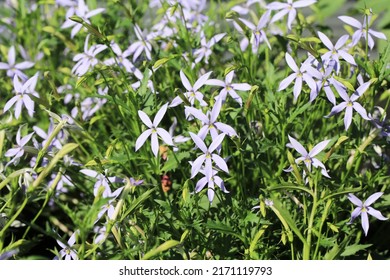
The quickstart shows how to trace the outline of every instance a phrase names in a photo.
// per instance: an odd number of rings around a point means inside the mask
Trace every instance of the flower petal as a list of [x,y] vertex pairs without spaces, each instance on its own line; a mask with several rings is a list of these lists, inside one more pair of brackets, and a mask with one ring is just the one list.
[[208,150],[203,140],[197,135],[191,132],[189,132],[190,135],[196,146],[205,154],[209,151]]
[[195,92],[201,87],[205,84],[212,72],[212,71],[209,72],[201,76],[195,83],[193,87],[194,92]]
[[323,44],[330,50],[333,50],[334,47],[333,44],[325,34],[319,31],[318,30],[318,35]]
[[151,135],[151,145],[152,151],[156,158],[158,156],[159,148],[158,137],[156,132],[152,132]]
[[157,133],[167,145],[175,146],[174,145],[174,143],[173,143],[171,135],[164,129],[160,128],[157,128]]
[[347,196],[348,199],[355,205],[359,207],[362,207],[363,203],[362,201],[353,194],[351,193],[350,192]]
[[306,157],[308,154],[305,148],[295,139],[289,135],[288,136],[288,137],[293,148],[303,156]]
[[156,127],[157,127],[159,123],[160,123],[166,112],[168,107],[168,103],[165,104],[160,108],[155,117],[153,121],[153,126]]
[[371,207],[368,207],[367,209],[367,213],[371,215],[380,220],[386,220],[389,218],[384,217],[381,213],[381,212]]
[[325,140],[319,143],[315,146],[313,148],[309,153],[309,156],[312,157],[316,156],[319,153],[329,144],[330,140]]
[[229,173],[228,167],[224,159],[220,156],[216,154],[212,154],[212,158],[215,163],[219,168],[227,173]]
[[148,115],[142,111],[140,110],[138,110],[138,114],[143,123],[149,128],[153,127],[153,125]]
[[368,216],[367,212],[363,211],[361,213],[361,221],[362,227],[364,231],[366,236],[367,236],[369,228],[369,223]]
[[383,192],[377,192],[368,197],[366,201],[364,203],[365,206],[369,206],[376,201],[379,197],[383,195]]
[[143,145],[147,139],[152,133],[152,129],[148,129],[146,130],[137,138],[135,147],[135,151],[137,151],[142,145],[143,147]]

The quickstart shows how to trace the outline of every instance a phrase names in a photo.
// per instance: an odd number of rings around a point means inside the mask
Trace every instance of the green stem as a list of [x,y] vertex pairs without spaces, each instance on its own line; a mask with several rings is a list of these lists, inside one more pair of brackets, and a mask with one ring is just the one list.
[[317,187],[315,183],[314,189],[313,204],[309,220],[307,231],[306,243],[304,244],[303,251],[303,258],[304,260],[308,260],[310,259],[310,255],[312,239],[312,230],[316,213],[317,208],[318,204],[317,199]]

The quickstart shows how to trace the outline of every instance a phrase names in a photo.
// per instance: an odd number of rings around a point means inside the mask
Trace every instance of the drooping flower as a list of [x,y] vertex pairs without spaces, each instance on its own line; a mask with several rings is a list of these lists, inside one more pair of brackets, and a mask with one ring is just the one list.
[[370,82],[366,82],[359,86],[351,96],[349,96],[344,88],[336,85],[335,83],[335,87],[338,92],[340,96],[344,101],[339,104],[334,106],[331,111],[329,115],[325,117],[330,117],[340,112],[345,109],[345,115],[344,120],[345,130],[347,130],[351,124],[352,120],[353,109],[358,112],[361,117],[366,120],[370,120],[365,109],[359,104],[356,100],[367,91],[370,85]]
[[233,78],[234,74],[234,71],[230,71],[226,76],[224,81],[223,81],[216,79],[211,79],[205,82],[205,84],[210,85],[218,86],[222,87],[222,88],[219,94],[216,98],[221,99],[222,103],[224,103],[228,94],[237,102],[242,106],[242,98],[237,94],[236,90],[243,91],[247,91],[251,89],[251,85],[247,83],[232,83]]
[[329,174],[327,172],[326,168],[321,161],[314,157],[317,155],[329,144],[330,140],[325,140],[319,143],[315,146],[308,153],[307,151],[298,141],[289,135],[288,136],[290,142],[288,146],[294,148],[297,152],[301,154],[301,157],[297,158],[294,162],[298,165],[303,161],[306,166],[309,172],[311,172],[311,166],[313,166],[317,168],[320,167],[322,175],[326,176],[326,177],[330,178]]
[[[387,40],[387,38],[385,34],[381,32],[375,31],[369,28],[372,16],[371,14],[367,16],[365,14],[364,18],[363,23],[362,25],[357,19],[347,16],[339,16],[338,18],[345,23],[354,27],[357,28],[357,29],[352,36],[352,44],[355,45],[358,43],[361,38],[364,38],[367,42],[370,49],[374,49],[373,48],[375,44],[374,39],[371,37],[375,37],[380,39]],[[367,22],[367,18],[368,16],[368,20]]]
[[369,214],[380,220],[385,220],[389,219],[385,217],[381,214],[381,212],[377,210],[370,206],[372,204],[381,196],[384,194],[381,192],[377,192],[368,197],[366,201],[364,202],[363,202],[350,192],[347,197],[353,204],[357,206],[353,211],[351,214],[351,218],[348,224],[350,224],[359,216],[361,216],[361,222],[366,237],[369,229],[369,223],[368,214]]
[[159,149],[158,136],[160,136],[167,145],[173,146],[172,138],[170,134],[164,129],[159,127],[158,126],[164,116],[166,112],[168,107],[168,103],[167,103],[161,107],[157,113],[153,121],[153,123],[147,115],[147,114],[139,110],[138,114],[142,121],[148,128],[137,138],[135,148],[136,152],[145,142],[147,138],[151,135],[151,147],[154,154],[157,158]]

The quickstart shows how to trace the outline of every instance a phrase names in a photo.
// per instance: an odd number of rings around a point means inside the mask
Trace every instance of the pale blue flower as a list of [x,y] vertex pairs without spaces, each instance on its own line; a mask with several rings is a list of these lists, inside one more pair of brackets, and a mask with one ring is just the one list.
[[384,194],[381,192],[377,192],[368,197],[366,201],[364,202],[363,202],[354,195],[352,193],[348,194],[347,198],[355,205],[357,206],[353,211],[351,214],[351,218],[348,224],[351,224],[356,217],[361,216],[361,222],[366,237],[369,229],[369,225],[368,214],[369,214],[380,220],[385,220],[389,219],[385,217],[381,214],[381,212],[377,210],[370,206],[372,204],[381,196]]
[[192,115],[196,118],[201,121],[203,126],[199,129],[198,135],[203,141],[206,137],[209,131],[213,141],[219,135],[219,131],[230,136],[237,136],[236,131],[230,126],[226,124],[216,121],[222,106],[222,102],[221,98],[218,98],[213,107],[211,111],[207,111],[206,115],[200,110],[193,107],[185,106],[186,113]]
[[330,61],[335,61],[335,68],[337,73],[338,73],[340,69],[340,65],[339,61],[340,57],[350,64],[353,65],[357,65],[352,55],[347,52],[344,48],[344,46],[347,41],[349,37],[348,35],[344,35],[339,38],[335,45],[331,42],[329,38],[323,33],[319,31],[318,30],[318,35],[323,44],[327,47],[329,51],[325,53],[320,57],[326,66]]
[[[61,258],[62,260],[65,256],[65,260],[78,260],[78,256],[76,250],[72,248],[73,246],[76,242],[76,234],[78,234],[78,231],[75,231],[71,236],[65,245],[64,243],[63,243],[59,240],[57,240],[58,245],[62,248],[59,252]],[[60,258],[56,257],[54,259],[58,260]]]
[[358,43],[361,38],[365,38],[367,40],[369,48],[373,50],[375,43],[372,37],[372,36],[376,37],[380,39],[387,40],[387,38],[385,34],[381,32],[375,31],[369,28],[370,20],[371,22],[372,14],[368,15],[368,21],[367,23],[367,18],[366,14],[364,17],[363,24],[361,24],[357,19],[347,16],[339,16],[338,18],[344,22],[356,28],[358,28],[357,29],[352,36],[352,44],[355,45]]
[[203,31],[201,33],[201,46],[200,48],[195,50],[193,54],[194,54],[196,64],[200,62],[202,59],[207,64],[208,64],[208,60],[212,52],[211,48],[218,42],[227,34],[225,33],[221,33],[214,36],[208,41],[206,41],[206,38]]
[[370,85],[370,82],[366,82],[359,86],[353,94],[349,96],[344,88],[339,86],[335,83],[335,87],[338,92],[340,96],[344,101],[339,104],[334,106],[331,111],[327,118],[332,116],[340,112],[345,109],[345,115],[344,120],[345,130],[349,130],[348,129],[352,122],[353,113],[353,109],[358,112],[361,117],[366,120],[370,120],[365,109],[359,104],[356,100],[367,91]]
[[[204,95],[198,90],[204,85],[205,85],[209,77],[212,72],[210,71],[203,75],[192,85],[191,84],[186,76],[182,70],[181,69],[180,74],[181,80],[184,86],[187,91],[183,94],[188,100],[193,107],[195,100],[198,100],[201,106],[207,106],[207,104],[203,99]],[[169,106],[172,107],[178,106],[179,104],[183,103],[182,97],[178,96],[177,95],[172,101]]]
[[35,90],[38,78],[38,72],[35,75],[26,81],[22,84],[17,75],[14,76],[13,81],[15,96],[8,100],[4,107],[3,113],[7,112],[14,105],[15,109],[14,115],[16,119],[19,119],[22,109],[22,105],[26,108],[29,116],[33,118],[34,112],[34,102],[30,96],[34,96],[39,98],[39,94]]
[[138,114],[142,121],[148,128],[137,138],[135,148],[136,152],[145,142],[148,137],[151,136],[151,147],[154,155],[157,157],[159,149],[158,136],[160,136],[165,143],[172,146],[174,145],[172,139],[171,135],[164,129],[158,127],[159,124],[164,116],[166,112],[168,107],[168,103],[167,103],[161,107],[154,118],[153,123],[150,119],[145,112],[138,110]]
[[237,94],[236,90],[241,91],[248,91],[251,89],[251,85],[247,83],[232,83],[232,82],[234,75],[234,71],[230,71],[226,76],[224,81],[223,81],[216,79],[209,79],[209,80],[205,82],[205,84],[210,85],[218,86],[222,88],[219,94],[216,98],[217,99],[221,99],[222,103],[224,103],[228,94],[237,102],[242,106],[242,98]]
[[252,45],[252,52],[256,54],[260,44],[264,41],[265,41],[270,50],[271,46],[267,38],[266,34],[264,30],[268,23],[270,18],[270,11],[266,11],[261,17],[256,25],[249,21],[245,19],[241,18],[238,19],[247,26],[251,31],[251,37],[250,41]]
[[31,133],[23,137],[21,137],[21,128],[23,127],[19,127],[16,137],[16,143],[17,143],[16,147],[10,149],[6,151],[4,155],[7,157],[12,157],[12,159],[5,165],[7,166],[12,163],[17,164],[22,156],[23,156],[25,151],[24,150],[25,145],[30,141],[34,133],[34,132]]
[[84,48],[84,53],[81,53],[74,56],[73,61],[77,61],[77,62],[72,69],[72,73],[73,73],[78,76],[82,76],[86,73],[97,64],[99,63],[99,61],[95,56],[107,48],[107,46],[102,44],[92,45],[89,49],[88,47],[88,43],[90,35],[88,34],[85,41]]
[[66,17],[66,21],[62,24],[61,28],[64,29],[68,28],[73,27],[71,33],[71,38],[72,38],[80,31],[83,26],[82,24],[74,21],[69,18],[75,15],[83,19],[83,21],[89,24],[91,24],[90,20],[88,19],[104,11],[104,8],[100,8],[90,11],[84,0],[79,0],[77,6],[70,5],[72,6],[67,10]]
[[297,12],[296,8],[300,8],[309,6],[317,2],[316,0],[304,0],[293,2],[293,0],[287,0],[287,3],[277,2],[273,2],[267,5],[267,9],[272,10],[277,10],[278,12],[272,17],[271,22],[272,23],[277,21],[284,17],[284,16],[288,14],[287,26],[289,30],[291,30],[292,24],[295,18],[296,18]]
[[303,161],[306,166],[308,171],[311,172],[311,167],[313,166],[317,168],[320,167],[321,169],[321,173],[326,177],[330,178],[325,166],[324,166],[322,162],[315,157],[317,155],[329,144],[330,140],[325,140],[321,142],[316,145],[308,152],[307,151],[298,141],[289,135],[288,136],[290,142],[287,146],[294,148],[297,152],[301,154],[301,156],[295,160],[295,162],[298,166]]
[[11,46],[8,51],[8,63],[4,62],[0,62],[0,70],[7,70],[7,76],[12,78],[16,75],[20,77],[24,81],[28,79],[27,75],[22,72],[22,70],[28,69],[32,67],[34,63],[29,61],[25,61],[18,63],[16,63],[16,56],[15,47]]
[[279,86],[278,91],[284,90],[286,88],[294,81],[294,88],[293,90],[294,98],[296,101],[300,94],[302,89],[302,85],[303,81],[307,83],[309,87],[313,90],[317,90],[317,85],[313,78],[321,79],[322,77],[321,73],[316,69],[312,67],[309,63],[302,63],[301,67],[298,67],[294,60],[289,53],[286,52],[285,57],[288,65],[294,72],[286,78],[282,80]]
[[195,193],[199,192],[207,185],[208,190],[207,191],[208,198],[210,203],[213,201],[215,193],[215,185],[219,187],[224,193],[229,193],[229,192],[226,188],[224,182],[217,174],[218,172],[214,169],[212,169],[209,179],[204,168],[202,168],[198,171],[204,175],[197,183],[195,187]]
[[227,165],[225,161],[222,157],[217,154],[213,153],[221,144],[225,136],[223,133],[217,136],[210,145],[211,146],[207,147],[203,140],[198,136],[190,131],[190,135],[195,144],[203,153],[193,162],[191,172],[191,178],[195,177],[202,167],[205,162],[204,170],[206,177],[210,180],[213,174],[212,161],[216,164],[219,168],[227,173],[229,173]]

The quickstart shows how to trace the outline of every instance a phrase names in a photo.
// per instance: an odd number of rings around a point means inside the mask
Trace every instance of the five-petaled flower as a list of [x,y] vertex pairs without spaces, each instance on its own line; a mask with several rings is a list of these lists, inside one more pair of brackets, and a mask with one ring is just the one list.
[[226,76],[224,81],[223,81],[216,79],[209,79],[209,80],[205,82],[205,84],[210,85],[218,86],[222,87],[222,89],[219,94],[216,98],[217,98],[221,99],[222,103],[224,103],[228,94],[237,102],[242,106],[242,101],[241,97],[237,94],[236,90],[243,91],[247,91],[251,89],[251,85],[247,83],[232,83],[233,78],[234,74],[234,71],[230,71]]
[[288,29],[290,30],[292,26],[292,23],[296,17],[297,13],[296,8],[300,8],[309,6],[317,2],[316,0],[302,0],[294,2],[292,1],[294,0],[287,0],[287,3],[277,2],[273,2],[267,5],[266,8],[270,10],[278,10],[278,12],[272,17],[271,22],[272,23],[277,21],[282,18],[286,15],[288,14],[288,18],[287,25]]
[[358,98],[366,92],[370,85],[370,82],[366,82],[359,86],[353,94],[349,96],[344,88],[339,86],[335,83],[335,87],[341,97],[344,101],[337,105],[333,107],[330,113],[327,117],[332,116],[340,112],[344,109],[346,110],[344,120],[345,130],[349,130],[348,129],[352,121],[352,114],[354,109],[360,114],[362,118],[366,120],[370,120],[365,109],[356,101]]
[[30,140],[34,133],[34,132],[31,133],[21,138],[21,131],[22,125],[18,130],[17,132],[16,139],[17,146],[6,151],[5,156],[8,157],[13,157],[13,159],[8,162],[6,166],[7,166],[12,163],[17,164],[20,159],[24,154],[24,147]]
[[302,89],[302,82],[305,81],[312,90],[316,90],[317,86],[316,82],[314,81],[313,76],[319,79],[323,77],[317,69],[313,68],[310,64],[306,62],[302,63],[301,67],[299,68],[290,54],[286,52],[285,57],[286,61],[289,66],[294,72],[288,76],[288,77],[281,81],[278,90],[279,91],[283,90],[288,87],[293,80],[295,80],[293,92],[294,96],[294,100],[296,100],[300,94]]
[[[385,34],[381,32],[375,31],[369,28],[370,21],[372,16],[371,15],[365,15],[364,17],[363,24],[362,24],[357,20],[351,17],[347,16],[339,16],[338,18],[342,21],[356,28],[358,28],[357,29],[352,36],[352,45],[356,45],[362,37],[366,39],[367,42],[370,49],[373,49],[375,43],[372,37],[372,36],[376,37],[380,39],[387,40],[387,38]],[[367,19],[368,17],[368,21],[367,23]]]
[[297,152],[301,154],[301,157],[300,157],[295,160],[296,164],[298,164],[302,162],[303,161],[306,166],[308,171],[311,172],[311,167],[312,165],[317,168],[318,167],[322,168],[321,169],[321,173],[325,176],[329,178],[330,178],[329,174],[327,173],[326,168],[321,161],[314,157],[317,155],[329,144],[330,140],[325,140],[319,143],[315,146],[308,153],[307,151],[298,141],[289,135],[288,134],[289,141],[290,139],[290,144],[287,146],[290,146],[296,150]]
[[349,35],[344,35],[339,38],[335,45],[331,42],[329,38],[323,33],[319,31],[318,30],[318,35],[323,44],[330,50],[321,56],[322,61],[326,64],[327,64],[333,61],[335,62],[335,69],[338,74],[340,70],[340,65],[339,60],[340,56],[342,58],[350,64],[352,65],[356,65],[356,63],[352,55],[350,54],[345,50],[344,46],[347,41],[349,37]]
[[16,58],[15,47],[11,46],[8,51],[8,63],[2,62],[0,62],[0,70],[7,70],[7,76],[12,78],[16,75],[20,77],[23,80],[27,80],[28,77],[21,71],[32,67],[35,63],[28,61],[24,61],[20,63],[15,63]]
[[[78,234],[78,231],[75,231],[71,236],[67,242],[67,244],[65,244],[59,240],[57,240],[58,245],[62,248],[59,252],[61,258],[62,260],[65,256],[65,260],[78,260],[78,256],[76,250],[71,247],[76,243],[76,234]],[[60,259],[57,257],[53,258],[56,259]]]
[[171,135],[164,129],[158,127],[159,124],[164,116],[166,112],[168,107],[168,103],[167,103],[161,107],[157,113],[153,121],[153,123],[147,115],[147,114],[139,110],[138,114],[142,121],[148,128],[137,138],[136,142],[135,151],[137,151],[145,142],[147,138],[151,135],[151,147],[154,155],[157,157],[159,149],[158,136],[160,136],[164,142],[168,145],[174,146]]
[[7,102],[4,107],[3,112],[7,111],[15,104],[15,113],[14,115],[16,119],[19,119],[23,104],[27,109],[27,111],[30,117],[33,117],[34,111],[34,102],[29,95],[32,95],[39,98],[39,94],[35,91],[35,87],[37,83],[38,77],[38,72],[35,75],[26,81],[22,84],[19,79],[17,75],[14,76],[13,81],[15,93],[16,95],[9,100]]
[[351,218],[348,224],[351,224],[355,218],[357,218],[360,214],[361,218],[362,227],[366,236],[368,232],[369,228],[369,224],[368,215],[369,214],[380,220],[385,220],[389,219],[385,217],[381,214],[381,212],[377,210],[370,206],[372,204],[381,196],[384,194],[381,192],[377,192],[368,197],[366,201],[364,202],[363,202],[354,195],[352,193],[348,194],[348,198],[353,204],[357,206],[353,211],[351,214]]
[[[209,77],[212,72],[211,71],[203,75],[195,82],[193,86],[191,84],[186,76],[182,70],[181,69],[180,74],[181,80],[183,84],[187,91],[183,94],[188,100],[193,107],[195,100],[195,99],[199,101],[201,106],[207,106],[207,104],[203,99],[203,94],[198,90],[205,84]],[[183,99],[179,96],[178,96],[174,98],[169,106],[173,107],[177,106],[183,102]]]
[[205,162],[204,173],[207,179],[210,180],[213,175],[212,160],[219,168],[227,173],[229,173],[227,165],[225,161],[222,157],[217,154],[213,153],[221,144],[226,134],[223,133],[217,136],[213,141],[208,148],[202,139],[194,133],[190,132],[189,134],[196,145],[203,153],[193,162],[191,172],[191,178],[195,177]]

